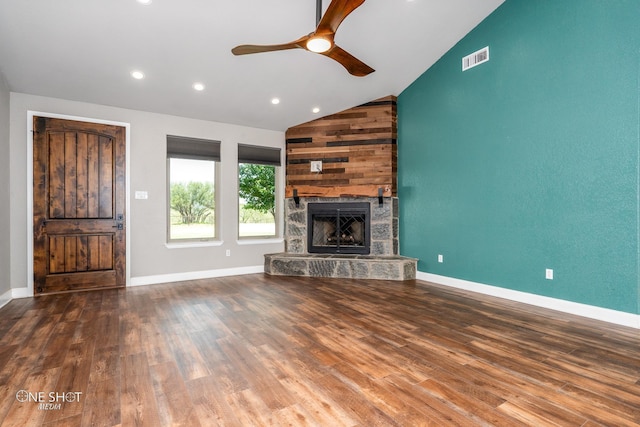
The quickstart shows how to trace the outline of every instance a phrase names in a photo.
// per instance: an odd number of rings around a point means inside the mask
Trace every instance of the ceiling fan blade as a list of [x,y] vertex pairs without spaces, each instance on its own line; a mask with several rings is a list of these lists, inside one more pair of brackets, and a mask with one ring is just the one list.
[[304,36],[299,39],[288,43],[283,44],[269,45],[241,45],[237,46],[232,49],[232,53],[235,55],[241,55],[258,53],[276,51],[292,49],[297,48],[305,48],[306,42],[309,38],[309,36]]
[[330,58],[338,62],[345,67],[349,73],[355,76],[362,77],[376,71],[335,44],[330,50],[321,54]]
[[321,19],[318,25],[315,33],[318,35],[331,34],[335,34],[339,26],[346,17],[357,8],[363,4],[365,0],[333,0],[327,9],[324,15]]

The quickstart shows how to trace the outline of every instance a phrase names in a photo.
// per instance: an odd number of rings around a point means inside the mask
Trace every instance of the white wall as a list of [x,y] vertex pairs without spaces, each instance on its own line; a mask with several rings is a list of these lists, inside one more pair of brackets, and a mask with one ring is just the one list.
[[3,295],[9,292],[11,287],[10,274],[10,250],[9,239],[10,227],[9,223],[10,211],[10,176],[9,172],[10,160],[10,134],[9,130],[10,116],[10,93],[2,73],[0,73],[0,307],[3,302]]
[[[237,143],[244,143],[282,148],[284,158],[284,133],[240,126],[71,101],[15,93],[11,93],[11,151],[10,155],[12,204],[10,218],[12,231],[10,249],[13,256],[11,263],[12,284],[14,288],[27,286],[30,261],[27,251],[28,227],[27,202],[27,148],[28,110],[33,111],[128,123],[130,124],[130,210],[128,214],[130,237],[130,268],[132,283],[162,282],[162,277],[174,279],[184,275],[186,279],[195,272],[204,272],[260,266],[264,264],[263,254],[283,251],[282,239],[259,243],[237,244]],[[222,244],[214,246],[183,248],[169,248],[166,244],[166,134],[221,140],[220,197],[216,215],[221,224],[220,233]],[[134,200],[134,193],[141,190],[148,191],[149,200]],[[231,249],[231,257],[224,256],[227,249]]]

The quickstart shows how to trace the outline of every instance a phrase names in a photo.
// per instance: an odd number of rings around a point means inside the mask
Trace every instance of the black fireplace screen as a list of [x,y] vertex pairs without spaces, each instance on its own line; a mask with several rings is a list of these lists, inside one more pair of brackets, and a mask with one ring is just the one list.
[[308,208],[308,252],[314,253],[368,254],[370,245],[369,222],[370,207],[369,203],[309,203]]

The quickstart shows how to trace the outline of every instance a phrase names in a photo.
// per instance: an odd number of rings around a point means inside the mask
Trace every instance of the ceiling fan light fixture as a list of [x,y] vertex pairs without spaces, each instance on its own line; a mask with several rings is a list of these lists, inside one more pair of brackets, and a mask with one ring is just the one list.
[[332,46],[331,41],[323,37],[312,37],[307,41],[306,45],[307,49],[313,52],[318,53],[323,53],[329,50]]
[[235,55],[241,55],[280,51],[299,48],[325,56],[339,63],[353,76],[362,77],[376,71],[334,43],[335,36],[339,26],[346,17],[363,4],[367,0],[331,0],[323,16],[322,12],[322,0],[316,0],[316,27],[314,31],[303,36],[296,40],[286,43],[266,45],[239,45],[230,50]]

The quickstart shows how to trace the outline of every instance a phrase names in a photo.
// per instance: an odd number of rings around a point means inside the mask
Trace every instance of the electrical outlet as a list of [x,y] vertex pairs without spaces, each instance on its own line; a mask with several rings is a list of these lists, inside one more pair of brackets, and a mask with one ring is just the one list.
[[437,260],[438,258],[438,263],[443,263],[444,261],[443,255],[442,254],[438,254]]
[[231,256],[231,252],[230,249],[227,249],[225,254],[227,257]]
[[553,269],[546,269],[545,272],[545,278],[548,280],[553,280],[554,276],[554,272]]
[[311,161],[310,164],[310,168],[311,172],[318,172],[316,173],[322,172],[322,161]]

